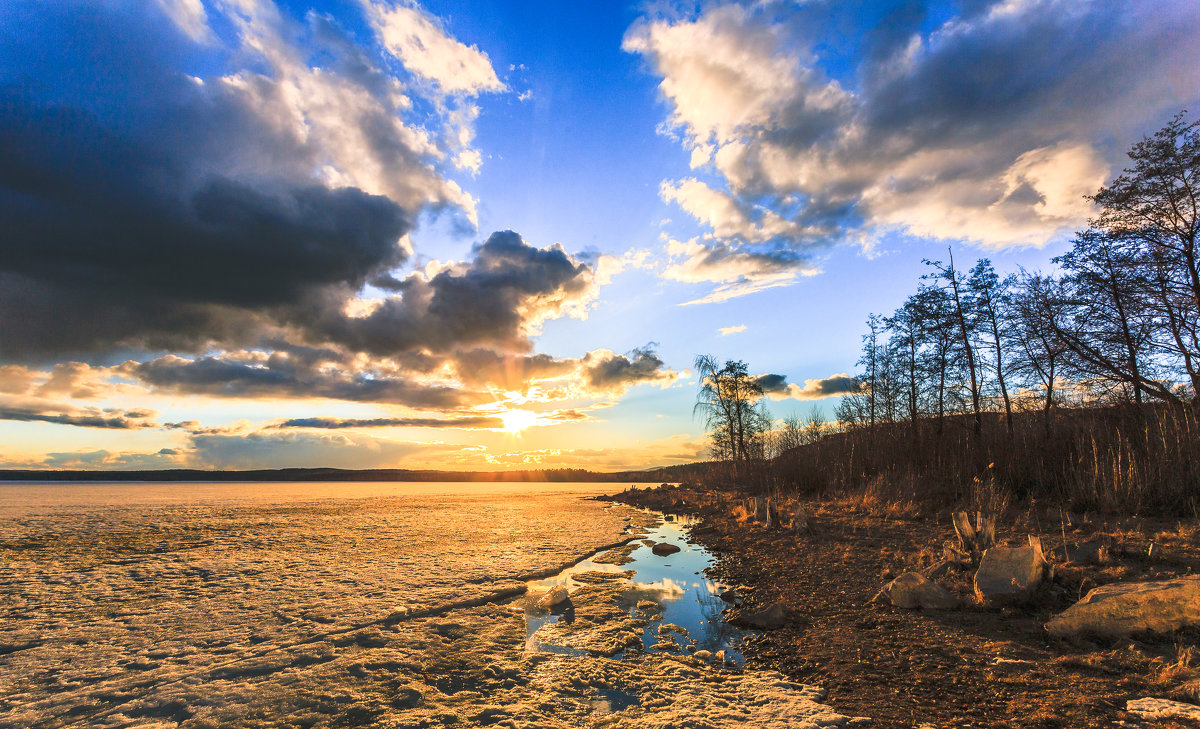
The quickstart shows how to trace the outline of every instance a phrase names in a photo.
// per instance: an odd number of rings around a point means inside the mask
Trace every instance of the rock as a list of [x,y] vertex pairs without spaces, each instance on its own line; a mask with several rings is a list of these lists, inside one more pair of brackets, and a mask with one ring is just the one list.
[[951,568],[957,566],[953,563],[946,560],[942,560],[922,570],[921,574],[930,579],[935,579],[949,572]]
[[776,602],[759,610],[751,610],[743,609],[729,622],[735,626],[761,630],[774,630],[784,627],[788,622],[787,610],[782,603]]
[[681,551],[679,546],[670,543],[660,542],[651,547],[653,554],[660,556],[666,556]]
[[713,654],[707,650],[702,649],[700,650],[696,650],[693,655],[697,658],[703,660],[707,661],[711,659]]
[[1081,543],[1067,545],[1065,550],[1061,547],[1054,551],[1055,558],[1060,558],[1065,562],[1077,564],[1092,565],[1108,563],[1109,557],[1109,549],[1107,545],[1098,541],[1090,541]]
[[561,585],[554,586],[554,587],[537,601],[536,607],[545,610],[550,610],[557,606],[561,605],[569,600],[569,593],[566,587]]
[[743,604],[743,596],[735,589],[732,588],[719,593],[718,597],[724,602],[735,605],[739,605]]
[[976,598],[985,605],[990,606],[1019,603],[1030,599],[1042,584],[1047,574],[1048,566],[1039,545],[1012,548],[996,546],[983,553],[974,581]]
[[1049,621],[1046,626],[1051,635],[1060,636],[1088,633],[1121,637],[1137,632],[1167,633],[1186,627],[1200,625],[1200,575],[1163,581],[1113,584],[1092,589],[1083,599]]
[[1155,720],[1172,719],[1187,719],[1193,721],[1200,721],[1200,706],[1157,698],[1144,698],[1127,701],[1127,712],[1140,719],[1151,719]]
[[947,590],[919,573],[909,572],[901,575],[886,586],[883,591],[894,606],[907,609],[923,608],[928,609],[951,609],[958,606],[958,599]]

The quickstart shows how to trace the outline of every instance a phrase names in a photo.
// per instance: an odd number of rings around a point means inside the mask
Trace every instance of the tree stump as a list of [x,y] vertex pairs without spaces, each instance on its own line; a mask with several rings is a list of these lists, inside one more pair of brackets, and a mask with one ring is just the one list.
[[970,516],[967,512],[960,511],[952,514],[952,520],[963,552],[970,553],[973,562],[978,563],[983,552],[995,545],[995,515],[986,515],[981,511],[976,511],[974,525],[971,521]]

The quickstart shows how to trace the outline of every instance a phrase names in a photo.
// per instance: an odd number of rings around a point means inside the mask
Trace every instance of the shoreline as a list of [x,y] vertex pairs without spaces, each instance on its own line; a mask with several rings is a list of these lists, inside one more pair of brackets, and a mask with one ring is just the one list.
[[[961,600],[959,609],[942,611],[908,610],[871,602],[882,586],[903,572],[925,568],[940,559],[943,542],[955,537],[948,518],[937,519],[885,506],[811,500],[804,503],[812,533],[800,534],[739,522],[732,514],[740,500],[730,494],[696,488],[658,488],[624,492],[613,497],[618,503],[699,517],[691,536],[717,556],[710,578],[744,587],[747,612],[781,601],[788,616],[782,628],[763,632],[745,643],[746,668],[777,670],[793,681],[820,686],[828,691],[826,702],[838,712],[871,717],[880,727],[1110,727],[1129,718],[1140,726],[1175,727],[1194,726],[1172,720],[1148,720],[1126,714],[1127,701],[1151,697],[1196,703],[1200,674],[1192,667],[1188,645],[1196,645],[1196,631],[1119,640],[1096,638],[1051,639],[1043,624],[1095,586],[1118,581],[1161,579],[1200,572],[1200,529],[1179,523],[1152,519],[1128,519],[1106,524],[1100,517],[1078,517],[1061,529],[1068,540],[1102,537],[1114,540],[1112,563],[1083,569],[1063,564],[1051,586],[1029,605],[990,610],[973,604],[970,573],[949,573],[937,579]],[[1014,542],[1037,529],[1038,515],[1032,512],[1000,525],[998,542]],[[737,610],[729,609],[725,617],[736,619]]]

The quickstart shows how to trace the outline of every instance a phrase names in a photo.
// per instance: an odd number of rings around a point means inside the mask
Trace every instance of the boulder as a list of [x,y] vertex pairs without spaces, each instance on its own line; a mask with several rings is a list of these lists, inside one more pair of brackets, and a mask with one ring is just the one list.
[[983,553],[974,581],[975,596],[983,605],[990,606],[1019,603],[1031,599],[1047,576],[1049,566],[1039,545],[1033,544],[1025,547],[992,547]]
[[1188,626],[1200,626],[1200,575],[1161,581],[1112,584],[1094,588],[1083,599],[1049,621],[1046,627],[1053,636],[1061,636],[1088,633],[1119,637],[1138,632],[1168,633]]
[[789,622],[787,610],[781,602],[775,602],[768,606],[758,609],[742,609],[729,623],[739,627],[762,630],[775,630],[783,627]]
[[1054,551],[1054,557],[1070,563],[1088,565],[1103,564],[1109,561],[1109,547],[1101,541],[1089,541],[1080,543],[1067,545],[1065,549],[1061,546]]
[[1127,712],[1139,719],[1157,720],[1176,719],[1186,719],[1192,721],[1200,721],[1200,706],[1158,698],[1144,698],[1140,699],[1127,701]]
[[537,609],[550,610],[568,601],[569,599],[569,593],[566,587],[561,585],[556,585],[538,600],[536,604]]
[[883,592],[894,606],[907,609],[923,608],[928,609],[951,609],[958,606],[958,599],[947,590],[918,572],[908,572],[897,577],[884,588]]
[[681,551],[679,546],[670,543],[660,542],[653,545],[652,550],[653,554],[660,556],[666,556]]
[[731,588],[718,594],[718,597],[723,601],[730,604],[737,605],[743,604],[743,597],[737,589]]

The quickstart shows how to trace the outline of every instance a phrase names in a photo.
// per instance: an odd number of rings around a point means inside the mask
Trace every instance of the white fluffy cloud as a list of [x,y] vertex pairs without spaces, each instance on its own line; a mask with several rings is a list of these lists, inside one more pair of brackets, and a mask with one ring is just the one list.
[[663,271],[663,277],[685,283],[715,283],[719,284],[712,292],[700,298],[685,303],[685,305],[714,303],[772,288],[789,285],[800,275],[813,275],[819,272],[817,268],[807,263],[803,256],[784,250],[756,251],[717,241],[704,241],[694,238],[687,241],[668,240],[667,253],[671,259]]
[[[929,10],[921,3],[881,7],[888,22],[854,31],[856,7],[772,2],[711,7],[694,17],[643,20],[627,32],[624,49],[643,55],[661,80],[660,91],[670,106],[669,124],[680,133],[694,167],[714,173],[715,184],[692,179],[663,182],[662,194],[712,229],[712,237],[735,249],[745,242],[771,240],[801,254],[834,239],[870,241],[883,230],[896,229],[931,238],[968,240],[987,247],[1039,244],[1083,226],[1092,211],[1086,199],[1120,163],[1122,150],[1174,112],[1200,98],[1200,5],[1188,1],[1111,3],[1056,0],[984,3],[929,30]],[[835,48],[838,36],[852,37],[858,65],[847,72]]]
[[448,35],[438,21],[415,5],[400,5],[384,2],[368,3],[375,27],[385,47],[413,73],[435,84],[446,93],[475,95],[486,91],[499,91],[505,88],[498,78],[487,55],[475,46],[469,46]]

